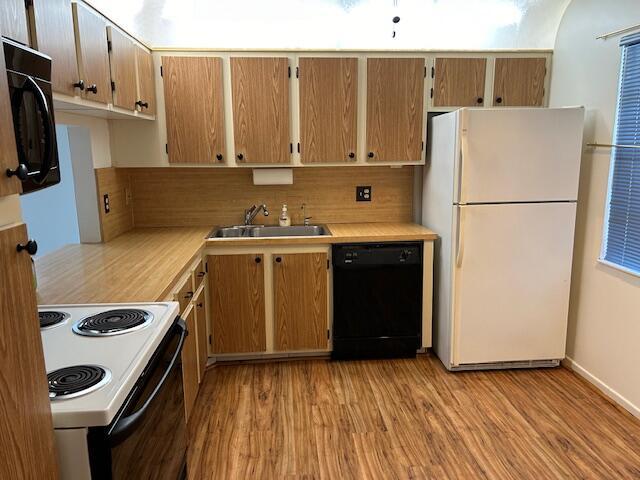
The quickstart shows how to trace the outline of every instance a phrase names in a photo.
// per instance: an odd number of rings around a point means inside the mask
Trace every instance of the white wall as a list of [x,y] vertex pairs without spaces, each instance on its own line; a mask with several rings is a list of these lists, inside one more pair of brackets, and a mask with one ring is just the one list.
[[[567,354],[576,371],[584,375],[635,414],[640,416],[640,295],[640,279],[596,262],[600,252],[611,152],[607,149],[585,149],[582,161],[569,325]],[[640,2],[636,0],[573,0],[567,9],[559,27],[554,54],[550,101],[550,106],[573,105],[585,105],[587,112],[584,142],[611,143],[616,105],[620,59],[619,36],[603,40],[594,39],[598,35],[629,26],[640,21]]]
[[82,115],[78,115],[56,110],[56,124],[62,124],[78,126],[86,128],[90,134],[91,148],[91,156],[94,168],[103,168],[112,166],[111,157],[109,123],[106,119]]

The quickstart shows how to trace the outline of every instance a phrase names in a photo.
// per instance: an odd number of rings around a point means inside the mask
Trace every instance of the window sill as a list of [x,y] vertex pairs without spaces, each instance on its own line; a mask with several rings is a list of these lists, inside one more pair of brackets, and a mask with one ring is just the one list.
[[640,278],[640,272],[624,267],[609,261],[602,258],[598,258],[598,262],[609,267],[620,271],[635,277]]

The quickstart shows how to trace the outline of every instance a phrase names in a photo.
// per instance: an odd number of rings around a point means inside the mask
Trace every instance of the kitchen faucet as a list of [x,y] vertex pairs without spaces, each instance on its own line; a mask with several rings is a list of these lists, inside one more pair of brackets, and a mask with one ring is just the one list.
[[245,226],[252,225],[255,218],[260,212],[262,209],[264,217],[269,215],[269,213],[266,204],[262,204],[259,206],[253,205],[244,211],[244,218]]

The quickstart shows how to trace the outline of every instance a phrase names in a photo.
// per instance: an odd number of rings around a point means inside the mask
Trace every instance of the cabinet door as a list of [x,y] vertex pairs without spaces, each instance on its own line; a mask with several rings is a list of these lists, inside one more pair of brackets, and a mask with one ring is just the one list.
[[266,351],[264,279],[264,263],[262,254],[244,254],[242,255],[217,255],[208,257],[209,273],[210,310],[213,341],[213,353],[241,353]]
[[113,95],[113,102],[114,106],[133,111],[136,108],[135,105],[137,94],[137,86],[135,56],[136,52],[134,43],[117,29],[109,27],[111,38],[111,48],[110,65]]
[[301,149],[301,163],[347,162],[356,160],[357,144],[357,96],[358,60],[354,58],[299,58],[299,68]]
[[2,0],[0,3],[0,31],[2,31],[2,35],[16,41],[26,45],[30,45],[29,38],[29,33],[27,17],[27,12],[24,0]]
[[486,58],[436,58],[434,69],[433,100],[433,105],[437,107],[444,106],[451,107],[484,106],[484,98],[486,67]]
[[194,308],[190,305],[182,317],[186,324],[187,329],[189,333],[185,340],[181,354],[185,408],[185,416],[188,423],[199,389],[198,370],[197,341],[197,328]]
[[422,160],[422,143],[424,88],[424,74],[425,60],[420,58],[368,58],[367,63],[367,160],[375,162],[416,162]]
[[169,163],[184,163],[207,164],[221,162],[225,151],[222,70],[222,59],[214,57],[186,57],[169,56],[162,57]]
[[314,349],[326,349],[328,344],[327,335],[328,320],[327,305],[328,285],[327,252],[318,253],[280,254],[274,254],[275,336],[275,349],[280,351]]
[[109,66],[109,56],[107,40],[106,23],[103,17],[81,4],[73,2],[73,9],[75,16],[77,50],[81,75],[85,83],[84,99],[107,104],[112,101]]
[[73,17],[71,0],[33,0],[32,14],[35,30],[33,35],[35,46],[38,50],[52,57],[52,87],[54,91],[62,94],[72,96],[81,92],[73,86],[80,81],[77,61]]
[[205,288],[200,289],[193,302],[195,308],[197,347],[198,381],[201,383],[204,377],[208,356],[207,346],[208,344],[206,309],[206,295]]
[[0,229],[0,317],[0,363],[2,372],[0,379],[0,445],[2,452],[0,466],[0,479],[58,479],[54,445],[53,430],[44,359],[39,327],[35,290],[30,258],[26,251],[17,252],[16,245],[26,243],[27,236],[24,224]]
[[241,164],[288,164],[291,160],[288,62],[288,58],[264,58],[231,58],[232,98],[235,154],[237,162]]
[[497,58],[495,65],[494,88],[494,106],[527,106],[532,107],[543,106],[544,92],[544,82],[546,74],[546,58]]
[[146,114],[152,115],[156,115],[156,103],[155,72],[152,54],[141,47],[136,47],[136,57],[138,88],[138,96],[137,100],[143,104],[138,107],[140,111]]
[[3,125],[0,129],[0,174],[0,196],[15,194],[21,192],[21,184],[16,176],[8,177],[3,173],[8,169],[14,170],[18,165],[18,159],[16,151],[16,147],[13,124],[13,118],[6,71],[4,55],[4,49],[0,47],[0,125]]

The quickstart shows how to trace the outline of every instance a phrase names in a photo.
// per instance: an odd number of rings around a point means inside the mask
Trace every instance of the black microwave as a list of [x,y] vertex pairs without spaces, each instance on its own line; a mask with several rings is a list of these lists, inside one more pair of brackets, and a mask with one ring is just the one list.
[[7,73],[18,159],[18,166],[6,170],[6,175],[18,177],[22,182],[22,193],[27,193],[54,185],[60,182],[60,176],[51,83],[51,58],[39,52],[5,38],[2,38]]

